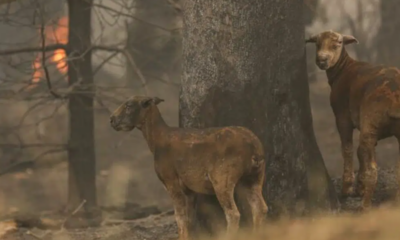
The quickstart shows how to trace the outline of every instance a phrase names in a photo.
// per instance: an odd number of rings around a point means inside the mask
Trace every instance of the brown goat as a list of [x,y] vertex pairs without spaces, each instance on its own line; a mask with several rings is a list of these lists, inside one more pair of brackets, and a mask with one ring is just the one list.
[[234,200],[234,189],[238,185],[244,188],[252,215],[254,229],[258,228],[262,223],[267,211],[267,206],[262,195],[262,187],[264,179],[264,169],[265,165],[263,148],[259,139],[248,129],[237,126],[200,129],[186,129],[168,126],[164,121],[157,106],[163,99],[137,96],[129,99],[115,110],[110,119],[111,126],[117,131],[131,131],[136,127],[142,132],[154,157],[154,164],[156,173],[168,192],[174,204],[175,216],[179,231],[179,239],[188,239],[188,230],[192,223],[194,207],[194,193],[215,194],[226,216],[228,233],[235,233],[239,226],[240,214]]
[[[394,67],[387,67],[354,60],[348,54],[344,46],[358,41],[355,37],[331,31],[326,31],[308,38],[305,43],[315,43],[317,48],[316,55],[316,64],[322,70],[326,70],[327,77],[331,88],[330,101],[331,107],[335,116],[337,129],[340,135],[342,155],[344,159],[342,194],[345,197],[355,194],[362,196],[361,209],[367,209],[371,207],[371,203],[377,180],[377,166],[375,156],[375,147],[379,140],[393,136],[400,142],[400,71]],[[356,190],[353,189],[354,178],[353,161],[353,129],[360,130],[359,144],[357,152],[360,167],[357,182]],[[398,190],[396,198],[400,196]]]

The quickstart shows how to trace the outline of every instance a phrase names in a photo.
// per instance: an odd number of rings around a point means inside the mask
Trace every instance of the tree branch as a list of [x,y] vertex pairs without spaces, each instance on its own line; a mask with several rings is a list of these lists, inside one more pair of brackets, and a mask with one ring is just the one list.
[[141,23],[157,28],[163,30],[167,32],[172,32],[176,30],[177,29],[168,29],[153,23],[148,22],[136,17],[131,14],[124,13],[109,7],[99,4],[93,3],[93,7],[97,7],[116,14],[122,16],[130,18],[135,20]]
[[[52,88],[52,85],[50,80],[50,76],[46,63],[46,53],[45,49],[46,45],[45,26],[43,16],[43,12],[41,12],[42,19],[40,30],[41,37],[42,41],[42,48],[41,50],[42,54],[41,61],[42,59],[42,64],[41,64],[45,74],[45,76],[47,87],[51,95],[56,98],[61,98],[61,95],[57,94]],[[41,8],[41,11],[44,10],[40,7],[38,8]]]
[[7,144],[0,144],[0,148],[22,148],[40,148],[57,147],[67,147],[67,144],[57,144],[47,143],[29,144],[9,144],[5,143]]
[[0,5],[9,4],[16,1],[17,0],[0,0]]
[[93,51],[94,50],[100,50],[110,52],[117,52],[123,54],[131,66],[136,72],[138,75],[147,96],[148,93],[147,84],[146,85],[147,82],[144,76],[134,60],[132,55],[130,53],[126,47],[125,48],[121,48],[108,46],[99,45],[96,45],[92,46]]
[[51,44],[53,45],[48,45],[44,47],[40,46],[41,47],[34,47],[20,48],[16,49],[4,50],[0,51],[0,55],[9,55],[21,53],[26,53],[39,52],[46,51],[44,52],[54,51],[60,49],[67,51],[68,48],[66,44]]

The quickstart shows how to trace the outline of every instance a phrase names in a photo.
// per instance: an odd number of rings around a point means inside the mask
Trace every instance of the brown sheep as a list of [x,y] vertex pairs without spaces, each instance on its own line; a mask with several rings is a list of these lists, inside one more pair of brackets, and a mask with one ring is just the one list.
[[142,133],[154,157],[154,164],[156,173],[168,192],[174,204],[175,216],[179,231],[179,239],[188,239],[188,230],[192,223],[194,210],[194,193],[215,194],[226,216],[228,233],[235,233],[239,226],[240,214],[234,200],[234,189],[238,184],[245,189],[247,199],[250,206],[254,228],[258,228],[262,223],[267,211],[267,206],[262,195],[262,189],[264,178],[264,170],[265,164],[263,147],[260,141],[250,130],[237,126],[199,129],[186,129],[168,126],[163,119],[157,106],[163,100],[158,98],[136,96],[129,99],[117,108],[110,117],[110,124],[117,131],[132,131],[136,126]]
[[[344,166],[342,192],[343,198],[356,194],[362,197],[361,209],[369,209],[370,207],[377,180],[377,167],[375,153],[375,147],[379,140],[393,136],[400,142],[400,71],[394,67],[387,67],[380,65],[373,65],[369,63],[355,60],[349,56],[344,46],[358,41],[355,37],[338,33],[333,31],[326,31],[308,38],[305,43],[315,43],[317,48],[316,55],[316,64],[321,70],[325,69],[331,90],[330,97],[330,103],[335,117],[337,129],[340,135],[342,155],[344,159]],[[360,167],[355,192],[353,188],[354,179],[353,160],[353,129],[360,130],[359,144],[357,152]],[[398,190],[396,198],[400,196]]]

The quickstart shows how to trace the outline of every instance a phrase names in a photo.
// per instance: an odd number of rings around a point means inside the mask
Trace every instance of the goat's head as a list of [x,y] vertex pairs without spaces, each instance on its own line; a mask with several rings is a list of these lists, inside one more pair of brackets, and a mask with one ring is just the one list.
[[114,111],[110,117],[110,123],[113,128],[117,131],[130,131],[137,127],[140,129],[146,119],[147,114],[149,111],[152,105],[156,105],[165,100],[155,97],[135,96],[130,98],[122,104]]
[[326,70],[332,67],[336,64],[340,57],[344,46],[345,45],[353,43],[358,43],[358,40],[354,37],[350,35],[343,35],[334,31],[330,30],[331,31],[326,31],[312,36],[306,40],[306,43],[315,43],[317,48],[316,51],[316,65],[322,70]]

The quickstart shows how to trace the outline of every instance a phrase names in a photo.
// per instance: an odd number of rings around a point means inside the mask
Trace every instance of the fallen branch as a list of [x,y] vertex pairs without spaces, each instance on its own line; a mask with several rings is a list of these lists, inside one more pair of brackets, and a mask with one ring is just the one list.
[[45,238],[47,235],[51,233],[51,231],[45,231],[45,233],[40,236],[39,235],[34,233],[29,230],[25,233],[28,235],[40,240]]
[[64,230],[64,227],[66,223],[68,220],[69,219],[76,214],[77,214],[77,213],[84,205],[87,202],[85,198],[78,206],[70,215],[65,218],[60,228],[61,228],[60,231]]

